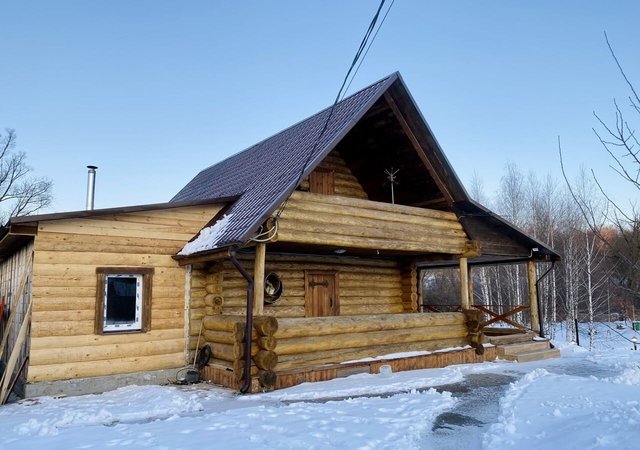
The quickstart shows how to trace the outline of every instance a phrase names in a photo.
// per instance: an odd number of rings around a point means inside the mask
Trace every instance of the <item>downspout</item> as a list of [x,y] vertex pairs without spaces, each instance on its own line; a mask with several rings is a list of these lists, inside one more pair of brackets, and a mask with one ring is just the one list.
[[551,267],[542,275],[538,279],[535,283],[536,289],[536,298],[538,305],[538,319],[540,326],[540,337],[544,339],[543,325],[543,321],[542,310],[540,302],[539,288],[539,284],[553,269],[555,265],[555,261],[552,261]]
[[228,252],[231,262],[246,280],[248,284],[247,291],[247,304],[245,330],[244,361],[244,366],[243,373],[244,381],[240,391],[243,394],[248,392],[251,384],[251,364],[252,362],[251,355],[253,320],[253,300],[254,280],[239,262],[236,257],[237,246],[229,248]]

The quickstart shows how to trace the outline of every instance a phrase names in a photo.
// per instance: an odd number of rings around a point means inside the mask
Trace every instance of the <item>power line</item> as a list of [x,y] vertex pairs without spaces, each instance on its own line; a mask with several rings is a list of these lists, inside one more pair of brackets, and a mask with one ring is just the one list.
[[[351,64],[344,78],[340,88],[332,105],[322,128],[306,158],[295,185],[296,186],[300,183],[306,169],[316,151],[318,145],[327,129],[334,112],[336,106],[344,95],[349,86],[345,87],[352,71],[356,65],[360,66],[370,47],[367,45],[374,29],[375,29],[380,13],[384,5],[386,0],[381,0],[380,4],[367,29]],[[288,200],[286,200],[276,214],[275,219],[278,219],[286,207]],[[389,11],[387,10],[385,18]],[[379,32],[380,27],[377,28]],[[374,38],[377,33],[376,31]]]
[[395,0],[392,0],[390,5],[382,19],[365,52],[348,84],[347,85],[345,90],[343,94],[343,99],[348,91],[351,84],[355,78],[372,45],[375,40],[389,13],[395,2]]

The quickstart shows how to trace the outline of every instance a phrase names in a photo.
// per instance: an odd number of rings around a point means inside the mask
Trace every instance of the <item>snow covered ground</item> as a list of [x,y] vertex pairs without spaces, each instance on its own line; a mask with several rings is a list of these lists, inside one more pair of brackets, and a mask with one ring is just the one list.
[[[562,359],[520,364],[505,361],[390,374],[362,374],[321,383],[310,383],[271,393],[243,396],[213,386],[195,387],[132,386],[101,394],[56,399],[45,397],[0,407],[0,449],[87,449],[110,448],[197,449],[206,448],[243,449],[385,449],[500,448],[539,449],[637,448],[640,442],[640,351],[632,351],[633,345],[607,327],[598,331],[599,350],[590,352],[571,344],[561,345]],[[628,329],[620,332],[629,339],[635,333]]]

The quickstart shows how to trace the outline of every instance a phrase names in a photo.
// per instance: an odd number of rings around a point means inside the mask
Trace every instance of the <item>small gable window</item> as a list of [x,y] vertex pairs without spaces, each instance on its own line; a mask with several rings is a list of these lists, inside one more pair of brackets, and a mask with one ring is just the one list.
[[153,272],[151,268],[104,267],[96,269],[98,277],[96,311],[96,333],[139,332],[148,331],[150,324],[151,279]]

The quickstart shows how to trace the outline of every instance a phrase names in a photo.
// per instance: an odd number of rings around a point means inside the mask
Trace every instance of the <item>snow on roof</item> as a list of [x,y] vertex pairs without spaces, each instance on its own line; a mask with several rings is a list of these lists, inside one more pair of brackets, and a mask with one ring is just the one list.
[[198,235],[193,241],[187,243],[177,255],[188,256],[203,251],[217,248],[220,241],[224,235],[231,218],[233,214],[225,215],[214,224],[215,225],[203,228]]

